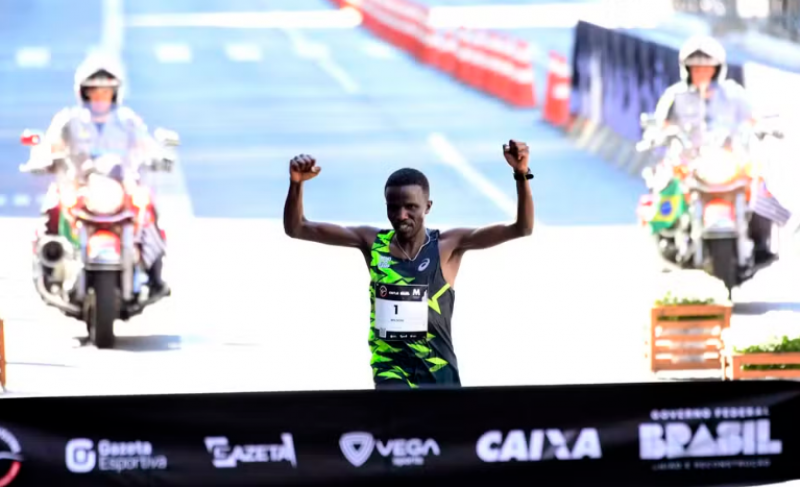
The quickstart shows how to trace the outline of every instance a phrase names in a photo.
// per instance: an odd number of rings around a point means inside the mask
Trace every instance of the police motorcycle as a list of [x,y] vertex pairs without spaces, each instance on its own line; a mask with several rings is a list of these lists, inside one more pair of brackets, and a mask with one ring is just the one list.
[[[125,178],[123,157],[114,153],[97,153],[78,163],[62,154],[53,154],[42,133],[26,130],[21,137],[21,144],[30,147],[31,155],[28,162],[20,166],[20,172],[39,174],[37,158],[53,158],[59,208],[62,216],[58,235],[36,235],[33,244],[33,279],[36,290],[46,304],[56,308],[66,315],[86,323],[90,340],[97,348],[111,348],[114,343],[114,323],[117,318],[126,321],[163,297],[149,297],[146,284],[147,276],[134,238],[135,232],[152,218],[153,210],[149,190],[139,183],[138,178]],[[177,159],[173,148],[180,144],[177,133],[158,128],[153,135],[157,154],[149,154],[138,170],[170,171]]]
[[751,234],[751,222],[755,219],[771,227],[766,233],[773,235],[775,223],[755,216],[749,204],[753,190],[761,181],[750,156],[753,143],[768,136],[782,137],[781,131],[757,129],[733,134],[726,130],[704,131],[701,144],[697,145],[692,142],[691,133],[698,133],[696,128],[671,125],[662,129],[653,115],[643,114],[640,121],[645,135],[635,148],[640,153],[659,147],[666,147],[666,156],[658,166],[643,168],[642,175],[651,193],[643,197],[638,210],[642,223],[655,221],[661,214],[672,214],[674,221],[666,220],[668,227],[650,227],[662,261],[670,269],[701,269],[725,283],[730,299],[732,289],[752,278],[756,272],[774,263],[777,257],[761,262],[756,259],[755,244]]

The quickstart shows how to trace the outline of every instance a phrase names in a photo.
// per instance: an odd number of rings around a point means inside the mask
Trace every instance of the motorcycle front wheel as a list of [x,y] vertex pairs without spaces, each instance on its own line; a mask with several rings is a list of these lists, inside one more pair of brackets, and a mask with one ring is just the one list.
[[118,288],[120,274],[115,271],[99,271],[91,273],[93,294],[90,298],[91,302],[86,316],[90,341],[98,348],[112,348],[115,342],[114,323],[119,315],[120,302]]
[[732,290],[738,283],[738,265],[736,240],[732,239],[716,239],[707,241],[707,251],[709,268],[709,273],[723,282],[728,290],[728,298],[732,298]]

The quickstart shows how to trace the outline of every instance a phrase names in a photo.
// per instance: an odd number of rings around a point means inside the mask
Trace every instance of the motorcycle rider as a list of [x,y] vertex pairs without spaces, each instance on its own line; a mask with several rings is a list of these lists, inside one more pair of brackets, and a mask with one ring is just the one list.
[[[34,172],[55,172],[57,161],[68,157],[78,167],[96,151],[108,151],[124,154],[125,166],[123,170],[127,179],[138,180],[140,164],[157,149],[142,119],[130,108],[122,105],[125,89],[122,66],[113,58],[99,53],[88,57],[75,71],[74,88],[78,104],[63,109],[54,116],[44,138],[51,148],[52,158],[36,161],[40,166],[33,168]],[[150,295],[170,295],[170,288],[161,276],[165,246],[158,225],[157,213],[154,209],[154,227],[140,232],[137,239],[141,245],[146,268]],[[51,185],[43,210],[46,216],[45,232],[49,235],[59,235],[60,208],[56,185]]]
[[[704,36],[697,36],[688,40],[679,51],[679,59],[681,80],[667,88],[657,104],[654,115],[657,124],[650,130],[658,131],[669,125],[689,126],[695,128],[705,128],[709,130],[725,130],[731,134],[746,130],[755,124],[753,109],[744,87],[732,79],[726,78],[727,72],[726,52],[723,46],[713,38]],[[772,220],[753,212],[750,224],[750,236],[754,239],[757,261],[767,260],[774,257],[769,247],[772,227]],[[690,135],[694,142],[699,143],[703,131],[696,131]],[[646,131],[645,138],[651,136]]]

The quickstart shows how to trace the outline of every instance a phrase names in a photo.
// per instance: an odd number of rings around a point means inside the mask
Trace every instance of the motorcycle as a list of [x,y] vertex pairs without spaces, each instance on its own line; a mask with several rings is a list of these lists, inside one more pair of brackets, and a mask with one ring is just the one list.
[[[113,153],[94,154],[78,165],[66,156],[51,153],[42,133],[25,130],[20,143],[31,148],[31,159],[19,168],[21,172],[37,173],[39,157],[54,158],[53,171],[57,175],[55,184],[61,218],[58,235],[36,235],[33,244],[33,279],[36,290],[46,304],[56,308],[66,315],[86,323],[90,340],[97,348],[112,348],[115,340],[114,324],[117,319],[126,321],[166,296],[149,296],[147,277],[135,236],[143,229],[153,230],[154,209],[148,189],[139,183],[137,178],[130,180],[125,177],[123,157]],[[161,149],[156,157],[149,157],[142,166],[154,171],[169,171],[176,160],[173,149],[179,145],[178,134],[158,128],[153,135]],[[160,236],[165,242],[166,236],[161,232]]]
[[[762,226],[761,231],[773,236],[775,223],[753,212],[750,206],[753,193],[763,183],[751,161],[749,147],[754,139],[744,134],[731,134],[725,131],[712,131],[704,133],[700,144],[694,144],[690,136],[693,128],[672,125],[665,128],[658,128],[654,117],[644,114],[641,120],[645,135],[635,148],[642,152],[665,146],[668,154],[657,168],[647,167],[641,172],[651,192],[641,200],[638,210],[640,221],[645,225],[649,224],[663,262],[669,268],[688,269],[702,269],[723,282],[730,298],[733,289],[750,279],[759,271],[777,261],[777,251],[770,259],[757,259],[753,230],[756,225]],[[782,137],[779,131],[753,130],[751,134],[758,140],[770,135]]]

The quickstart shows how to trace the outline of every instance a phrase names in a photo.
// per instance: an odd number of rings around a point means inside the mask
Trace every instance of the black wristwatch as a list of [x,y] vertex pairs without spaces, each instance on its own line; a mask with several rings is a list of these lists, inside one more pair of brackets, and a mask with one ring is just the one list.
[[526,173],[521,173],[514,171],[513,175],[516,181],[529,180],[534,178],[534,176],[531,171],[529,167]]

